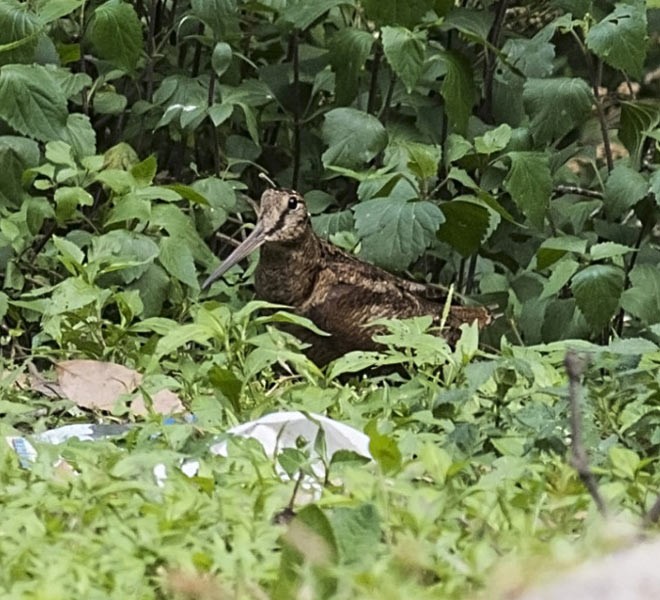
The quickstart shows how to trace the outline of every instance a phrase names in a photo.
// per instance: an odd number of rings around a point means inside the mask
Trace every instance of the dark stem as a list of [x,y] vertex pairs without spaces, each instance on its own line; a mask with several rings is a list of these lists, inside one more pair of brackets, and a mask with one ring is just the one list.
[[603,193],[596,190],[592,190],[576,186],[570,185],[558,185],[553,188],[553,193],[557,195],[562,195],[567,194],[578,195],[586,197],[601,199],[603,198]]
[[564,366],[569,379],[569,392],[572,465],[576,470],[581,480],[589,492],[599,511],[603,516],[607,516],[607,508],[601,495],[594,475],[589,466],[588,456],[584,447],[582,436],[582,416],[580,403],[581,387],[581,379],[586,366],[586,359],[573,350],[569,350],[565,357]]
[[160,0],[152,0],[149,15],[149,21],[147,45],[149,53],[145,76],[146,80],[146,101],[151,102],[153,93],[154,81],[153,82],[154,68],[154,63],[156,59],[156,39],[155,41],[157,23],[158,21]]
[[[483,76],[484,80],[484,97],[480,112],[481,119],[487,122],[492,122],[493,118],[492,112],[493,90],[493,83],[497,59],[494,53],[489,48],[485,48],[485,53],[484,72]],[[489,32],[488,39],[491,47],[495,48],[499,47],[500,38],[505,15],[508,5],[508,0],[501,0],[497,3],[494,21]]]
[[592,75],[592,87],[595,100],[598,119],[601,131],[608,172],[613,170],[614,166],[611,145],[603,104],[599,95],[599,89],[601,84],[602,74],[602,63],[598,58],[594,69],[594,62],[587,50],[588,64]]
[[657,523],[660,518],[660,496],[659,494],[653,505],[649,510],[645,516],[644,520],[646,525],[648,525]]
[[[200,69],[201,58],[202,48],[202,44],[199,39],[195,41],[195,49],[192,62],[191,73],[192,77],[197,77],[199,73]],[[204,29],[204,25],[200,23],[197,28],[197,33],[200,37],[203,33]]]
[[367,112],[370,114],[374,114],[376,109],[376,104],[378,88],[378,74],[382,57],[382,46],[379,38],[375,43],[375,48],[374,55],[371,67],[371,75],[368,99],[367,108]]
[[292,187],[297,190],[298,186],[300,172],[301,150],[300,97],[300,78],[299,55],[299,33],[297,29],[292,33],[291,44],[291,48],[293,72],[293,91],[294,95],[293,104],[294,116],[293,129],[293,160]]
[[[214,170],[217,175],[220,171],[220,146],[217,129],[214,123],[211,120],[211,128],[212,140],[213,154]],[[215,101],[215,94],[217,77],[215,72],[212,68],[210,75],[208,95],[207,100],[207,104],[210,109]]]
[[465,283],[465,289],[464,294],[471,294],[474,284],[474,280],[476,268],[477,260],[477,254],[473,254],[470,258],[468,266],[468,271]]

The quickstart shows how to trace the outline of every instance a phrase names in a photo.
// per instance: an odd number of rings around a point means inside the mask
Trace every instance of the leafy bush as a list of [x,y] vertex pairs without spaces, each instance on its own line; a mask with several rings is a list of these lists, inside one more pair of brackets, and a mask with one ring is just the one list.
[[[69,402],[45,400],[15,384],[31,358],[41,368],[65,356],[119,361],[145,373],[145,388],[174,388],[199,419],[194,425],[142,424],[117,444],[43,446],[32,470],[22,471],[8,446],[1,451],[2,585],[8,597],[182,597],[189,572],[218,574],[219,581],[192,576],[194,584],[228,588],[237,596],[293,597],[296,585],[309,585],[319,597],[367,597],[400,588],[403,595],[462,597],[487,583],[501,556],[539,555],[559,560],[573,542],[569,557],[593,551],[589,497],[564,459],[567,441],[563,352],[576,343],[594,356],[586,377],[588,426],[584,434],[609,504],[636,517],[648,510],[656,487],[660,272],[656,224],[660,202],[657,2],[592,0],[508,3],[436,0],[165,1],[0,0],[0,251],[3,370],[0,385],[3,434],[38,430],[82,417]],[[478,350],[477,332],[467,327],[456,349],[427,334],[425,320],[391,324],[385,355],[347,355],[322,372],[302,355],[300,343],[273,326],[296,317],[283,312],[262,313],[237,274],[214,286],[214,300],[200,301],[199,276],[213,268],[228,239],[240,236],[261,188],[261,172],[305,193],[316,231],[374,263],[437,283],[494,307],[498,317],[481,340],[491,353]],[[291,500],[292,488],[257,448],[238,444],[230,459],[209,458],[204,451],[212,436],[232,424],[281,407],[324,412],[369,432],[377,466],[338,465],[341,479],[299,517],[328,545],[325,565],[304,564],[271,521]],[[373,361],[399,365],[406,375],[344,381]],[[201,474],[189,480],[176,471],[182,457],[201,459]],[[150,467],[165,462],[171,475],[164,489],[155,484]],[[59,476],[53,464],[60,453],[79,475]]]

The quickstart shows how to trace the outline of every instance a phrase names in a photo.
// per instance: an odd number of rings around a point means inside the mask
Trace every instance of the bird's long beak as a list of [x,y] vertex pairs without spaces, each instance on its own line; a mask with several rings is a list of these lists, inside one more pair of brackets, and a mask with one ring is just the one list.
[[224,274],[232,267],[246,257],[265,242],[266,232],[261,222],[257,222],[251,234],[240,244],[202,284],[202,290],[207,289],[213,282]]

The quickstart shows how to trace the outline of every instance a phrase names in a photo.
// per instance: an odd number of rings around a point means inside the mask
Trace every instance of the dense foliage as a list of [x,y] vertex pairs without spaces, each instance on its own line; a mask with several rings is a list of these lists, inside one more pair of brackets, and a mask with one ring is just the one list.
[[[22,373],[68,357],[111,360],[140,370],[146,397],[165,387],[177,392],[198,420],[193,424],[162,425],[155,416],[116,443],[69,443],[60,449],[40,445],[37,463],[25,471],[10,448],[0,444],[0,586],[6,598],[246,597],[465,597],[503,571],[514,585],[523,584],[512,564],[533,556],[567,561],[603,546],[591,500],[565,458],[568,439],[564,352],[569,345],[588,351],[585,440],[608,503],[635,521],[650,507],[657,491],[660,311],[660,253],[657,246],[660,193],[660,58],[658,1],[555,0],[529,2],[428,0],[148,0],[0,0],[0,309],[3,362],[0,398],[3,436],[91,418],[65,400],[54,401],[15,384]],[[406,375],[346,380],[375,357],[349,354],[322,372],[305,358],[297,341],[272,326],[293,315],[257,312],[263,305],[249,301],[249,272],[234,271],[200,301],[199,279],[254,216],[251,201],[262,189],[261,172],[305,194],[318,232],[372,262],[441,285],[493,307],[498,316],[480,342],[469,327],[455,350],[427,332],[427,320],[392,324],[383,361],[402,364]],[[323,556],[304,560],[282,538],[286,527],[272,520],[290,501],[293,491],[255,445],[237,443],[229,459],[209,458],[206,449],[213,436],[251,417],[282,408],[324,412],[369,433],[376,464],[338,463],[321,499],[302,510],[300,518],[322,540]],[[176,469],[183,457],[202,460],[200,475],[189,480]],[[152,479],[152,466],[166,463],[170,477],[163,489]],[[308,468],[303,451],[288,459],[292,474]],[[64,474],[53,466],[62,455],[79,475]],[[127,406],[117,406],[111,418],[131,418]]]

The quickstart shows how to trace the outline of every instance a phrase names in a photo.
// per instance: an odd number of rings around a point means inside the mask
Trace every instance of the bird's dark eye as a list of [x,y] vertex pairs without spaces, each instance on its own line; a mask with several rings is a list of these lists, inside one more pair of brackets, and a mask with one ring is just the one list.
[[298,200],[296,197],[292,196],[288,198],[288,207],[291,211],[292,210],[296,209],[298,205]]

